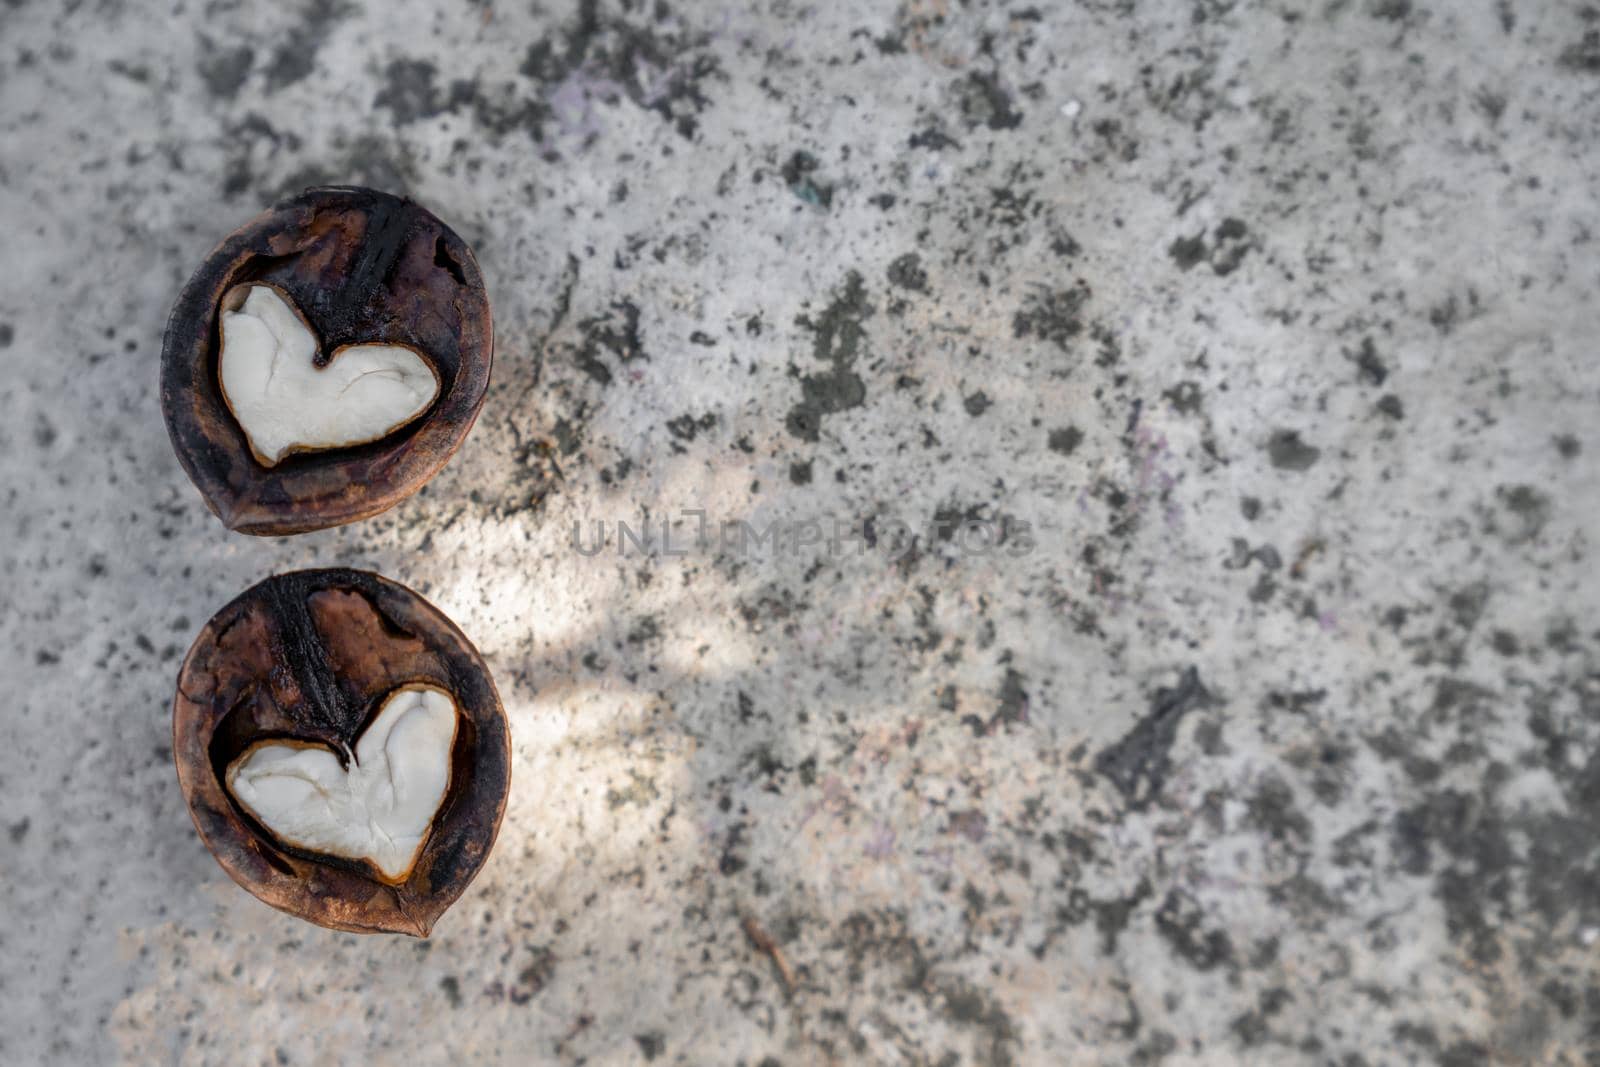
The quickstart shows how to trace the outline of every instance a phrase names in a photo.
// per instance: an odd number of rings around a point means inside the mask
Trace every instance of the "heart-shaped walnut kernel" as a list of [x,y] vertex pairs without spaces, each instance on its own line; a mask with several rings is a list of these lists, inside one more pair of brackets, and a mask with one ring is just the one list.
[[174,705],[174,753],[179,780],[201,838],[235,881],[269,904],[323,926],[352,931],[388,931],[424,936],[484,864],[496,834],[509,788],[509,739],[505,716],[486,666],[472,645],[448,619],[409,589],[369,573],[336,569],[295,572],[266,579],[227,605],[202,628],[181,669]]
[[[162,353],[161,404],[176,455],[211,510],[231,529],[249,534],[288,535],[352,522],[378,514],[413,493],[441,468],[468,434],[486,396],[492,359],[492,327],[486,288],[471,251],[455,232],[415,202],[368,188],[312,188],[275,206],[224,240],[202,264],[179,295],[169,319]],[[309,352],[311,361],[272,359],[275,354]],[[344,392],[352,380],[380,379]]]
[[404,344],[359,344],[342,346],[322,360],[316,336],[284,295],[268,284],[238,286],[223,302],[218,378],[226,404],[244,432],[256,461],[270,468],[290,454],[339,449],[381,440],[421,415],[439,394],[439,378],[426,358]]
[[279,841],[304,850],[371,862],[383,882],[403,884],[425,842],[449,784],[457,715],[451,695],[432,686],[405,686],[385,698],[376,718],[362,733],[352,752],[339,753],[328,747],[296,741],[259,741],[228,766],[224,782],[235,800]]

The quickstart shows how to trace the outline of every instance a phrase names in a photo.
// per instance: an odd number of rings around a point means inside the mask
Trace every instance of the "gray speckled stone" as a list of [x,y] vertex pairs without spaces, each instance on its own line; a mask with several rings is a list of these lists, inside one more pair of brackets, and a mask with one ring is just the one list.
[[[1600,121],[1600,23],[1575,5],[1411,0],[823,4],[180,2],[10,0],[0,12],[0,360],[0,626],[12,703],[0,763],[0,1059],[7,1063],[447,1063],[1594,1064],[1600,1047],[1600,580],[1596,576],[1596,138]],[[170,766],[169,699],[180,654],[214,609],[269,571],[335,563],[371,567],[415,587],[458,620],[496,670],[515,736],[514,791],[495,854],[429,943],[331,934],[271,911],[231,884],[194,835]],[[415,195],[475,243],[498,313],[496,380],[476,432],[427,491],[373,522],[276,542],[229,536],[205,511],[171,454],[156,403],[160,333],[174,293],[216,239],[281,194],[320,181],[364,182]],[[717,522],[871,521],[877,546],[695,546],[690,508]],[[934,519],[1004,525],[1006,544],[926,533]],[[616,522],[656,528],[649,551],[616,552]],[[743,929],[748,917],[779,945],[794,988]],[[572,538],[600,522],[613,544],[586,556]]]

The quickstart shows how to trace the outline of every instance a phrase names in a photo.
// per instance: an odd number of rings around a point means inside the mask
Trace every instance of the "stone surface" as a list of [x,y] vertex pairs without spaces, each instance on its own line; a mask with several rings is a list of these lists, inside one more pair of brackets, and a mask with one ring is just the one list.
[[[12,703],[0,766],[0,1059],[8,1063],[492,1063],[1367,1064],[1595,1063],[1600,1049],[1600,579],[1596,579],[1595,146],[1600,115],[1600,20],[1579,5],[1397,0],[716,5],[677,3],[10,3],[0,10],[0,348],[0,622]],[[232,885],[194,835],[171,768],[169,700],[180,655],[216,607],[273,570],[334,563],[371,567],[423,591],[475,640],[496,672],[514,731],[513,793],[496,853],[429,942],[334,934],[275,913]],[[474,243],[497,309],[496,380],[475,433],[427,491],[374,521],[289,540],[232,537],[208,515],[171,454],[157,406],[157,363],[166,309],[213,242],[279,196],[324,181],[369,183],[416,196]],[[817,543],[834,522],[872,537]]]

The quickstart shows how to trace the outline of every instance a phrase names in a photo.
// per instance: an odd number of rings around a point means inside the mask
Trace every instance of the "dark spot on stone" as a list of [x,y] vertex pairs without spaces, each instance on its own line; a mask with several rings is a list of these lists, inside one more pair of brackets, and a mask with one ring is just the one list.
[[1085,438],[1083,432],[1073,425],[1049,431],[1047,438],[1047,447],[1052,451],[1062,455],[1069,455],[1073,453]]
[[1371,0],[1368,9],[1372,16],[1379,19],[1389,21],[1403,21],[1412,12],[1412,0]]
[[987,834],[988,824],[987,817],[979,810],[964,810],[950,813],[948,832],[960,835],[975,843],[981,843]]
[[1542,997],[1556,1008],[1562,1019],[1572,1019],[1578,1014],[1580,1002],[1573,985],[1558,979],[1552,979],[1542,984],[1539,991]]
[[121,60],[114,59],[107,64],[108,68],[113,72],[141,85],[147,84],[151,81],[152,73],[148,66],[140,64],[131,64]]
[[665,1036],[657,1031],[641,1034],[635,1035],[634,1038],[646,1062],[653,1062],[665,1048]]
[[462,1003],[459,981],[454,975],[447,975],[440,980],[440,987],[452,1008],[459,1008]]
[[1240,506],[1241,515],[1247,520],[1252,521],[1259,517],[1261,510],[1261,503],[1258,498],[1250,496],[1241,497]]
[[963,402],[964,407],[969,416],[976,417],[980,416],[992,406],[992,402],[985,392],[979,391],[965,398]]
[[1451,937],[1464,944],[1474,960],[1488,965],[1498,959],[1502,951],[1489,908],[1507,917],[1510,900],[1510,873],[1518,858],[1506,824],[1492,801],[1461,790],[1445,789],[1428,795],[1422,803],[1397,813],[1391,825],[1391,846],[1396,861],[1407,874],[1424,875],[1433,867],[1436,849],[1444,852],[1447,864],[1435,881],[1435,893],[1443,904]]
[[1141,808],[1158,794],[1170,770],[1170,754],[1182,718],[1191,711],[1212,705],[1215,700],[1202,684],[1196,668],[1192,666],[1184,671],[1174,689],[1158,688],[1152,699],[1149,712],[1121,739],[1098,754],[1095,761],[1095,769],[1110,780],[1133,808]]
[[943,999],[946,1013],[952,1021],[979,1029],[983,1036],[976,1062],[987,1067],[1012,1067],[1016,1062],[1011,1050],[1017,1038],[1016,1026],[1003,1008],[980,988],[960,978],[947,978],[939,981],[938,989]]
[[644,616],[639,619],[626,636],[627,643],[638,645],[642,645],[659,637],[661,632],[659,623],[655,616]]
[[640,308],[630,300],[622,299],[613,302],[606,313],[580,321],[579,328],[584,336],[576,355],[577,365],[592,379],[602,385],[609,385],[612,380],[612,373],[609,367],[601,358],[602,353],[608,353],[624,364],[645,356],[640,328]]
[[1211,259],[1212,270],[1219,276],[1227,276],[1237,269],[1253,246],[1248,240],[1248,228],[1243,221],[1235,218],[1227,218],[1216,229],[1216,240]]
[[988,725],[991,730],[1000,725],[1007,725],[1027,722],[1029,715],[1029,697],[1023,686],[1023,675],[1008,666],[999,696],[998,707]]
[[1449,599],[1449,607],[1458,625],[1463,629],[1469,631],[1474,628],[1486,609],[1490,591],[1487,582],[1480,581],[1467,586],[1451,595]]
[[1600,30],[1588,29],[1583,34],[1581,40],[1563,50],[1559,57],[1560,65],[1570,70],[1588,74],[1600,74]]
[[220,99],[231,100],[236,96],[249,74],[255,55],[253,48],[243,45],[233,48],[220,48],[210,38],[201,35],[199,50],[201,57],[198,66],[200,75],[211,95]]
[[743,843],[744,828],[742,824],[733,827],[728,833],[718,864],[719,873],[725,876],[733,876],[748,867],[748,861],[738,852]]
[[1248,226],[1241,220],[1231,217],[1223,220],[1216,230],[1216,234],[1219,240],[1240,240],[1248,234]]
[[1492,1062],[1496,1058],[1488,1046],[1476,1041],[1464,1040],[1453,1044],[1439,1054],[1438,1061],[1439,1067],[1479,1067]]
[[267,91],[274,92],[305,78],[315,70],[317,54],[330,36],[333,25],[354,13],[356,8],[343,0],[311,0],[301,21],[286,34],[267,65],[265,74]]
[[1299,691],[1272,691],[1267,697],[1267,705],[1272,708],[1292,711],[1297,714],[1303,714],[1310,709],[1322,704],[1326,700],[1327,692],[1324,688]]
[[1204,915],[1197,901],[1183,889],[1172,889],[1155,915],[1156,930],[1179,956],[1200,972],[1209,971],[1220,965],[1233,962],[1233,949],[1230,937],[1224,929],[1204,929]]
[[1273,433],[1267,444],[1267,449],[1271,463],[1277,469],[1301,472],[1309,469],[1320,459],[1321,449],[1303,442],[1297,431],[1289,430],[1278,430]]
[[1059,233],[1052,238],[1050,248],[1053,254],[1063,258],[1072,258],[1082,251],[1081,245],[1068,233]]
[[534,80],[544,82],[557,81],[564,77],[568,71],[565,58],[557,53],[555,42],[547,37],[534,42],[529,46],[519,67],[519,73]]
[[1295,806],[1293,789],[1282,778],[1269,773],[1261,781],[1247,804],[1246,819],[1249,825],[1261,830],[1276,842],[1306,845],[1313,835],[1311,821]]
[[1166,391],[1162,394],[1179,414],[1189,414],[1197,411],[1201,408],[1203,401],[1202,391],[1198,383],[1184,380]]
[[27,835],[31,826],[31,820],[28,816],[8,827],[9,838],[14,845],[20,845]]
[[697,418],[691,414],[685,413],[667,422],[668,431],[676,438],[682,441],[692,441],[703,431],[712,428],[717,422],[717,414],[708,412]]
[[1135,910],[1151,895],[1152,889],[1148,879],[1141,879],[1133,892],[1122,898],[1109,900],[1095,900],[1084,895],[1084,902],[1089,913],[1093,915],[1095,927],[1101,938],[1102,954],[1109,955],[1115,952],[1120,935],[1127,927]]
[[[457,79],[450,83],[448,93],[425,91],[421,96],[424,111],[449,112],[468,110],[476,127],[492,141],[502,139],[514,131],[523,131],[535,142],[543,142],[546,128],[554,114],[554,108],[545,99],[520,93],[512,83],[503,83],[496,90],[485,91],[475,79]],[[469,142],[458,140],[454,145],[457,151]]]
[[1234,1019],[1231,1028],[1238,1038],[1242,1046],[1249,1048],[1261,1045],[1270,1035],[1269,1021],[1282,1010],[1294,998],[1285,987],[1264,990],[1258,995],[1256,1008],[1240,1015]]
[[962,892],[962,897],[967,913],[974,917],[981,917],[987,908],[987,902],[983,893],[968,881]]
[[557,960],[554,953],[546,947],[530,947],[534,959],[519,972],[516,983],[507,991],[508,998],[513,1004],[524,1005],[545,988],[553,974]]
[[1500,486],[1496,491],[1501,504],[1520,520],[1520,529],[1512,533],[1509,539],[1513,544],[1529,541],[1537,537],[1549,520],[1552,508],[1549,496],[1530,485]]
[[1168,253],[1182,271],[1187,271],[1206,259],[1207,254],[1203,231],[1192,238],[1178,238],[1169,246]]
[[890,283],[904,289],[920,292],[927,291],[927,275],[921,264],[920,256],[915,251],[902,255],[891,262],[887,270],[887,276]]
[[[1563,459],[1574,459],[1581,453],[1581,443],[1576,436],[1569,434],[1559,435],[1553,439],[1559,454]],[[5,347],[9,342],[9,328],[0,324],[0,347]]]
[[1425,1022],[1415,1022],[1403,1019],[1392,1027],[1390,1033],[1396,1041],[1419,1046],[1430,1051],[1438,1051],[1439,1041],[1437,1033],[1433,1026]]
[[1401,399],[1393,394],[1387,394],[1380,398],[1376,405],[1377,410],[1384,415],[1395,420],[1403,419],[1404,409]]
[[716,339],[701,331],[695,331],[690,334],[689,339],[691,343],[704,347],[714,347],[717,343]]
[[851,271],[834,299],[814,321],[803,316],[796,322],[813,332],[813,358],[828,365],[826,370],[806,375],[801,381],[803,399],[788,414],[785,424],[792,435],[808,441],[819,440],[822,417],[863,405],[865,398],[865,384],[852,368],[865,346],[866,333],[864,323],[875,311],[866,296],[863,280],[858,272]]
[[57,430],[45,415],[41,413],[37,415],[33,433],[34,442],[39,448],[46,449],[51,448],[58,438]]
[[389,63],[385,73],[385,82],[373,101],[374,108],[387,108],[392,114],[396,125],[407,125],[422,119],[430,118],[453,109],[472,96],[470,83],[456,83],[448,94],[442,94],[434,83],[437,73],[435,65],[428,60],[399,59]]
[[1491,123],[1496,123],[1504,116],[1508,103],[1507,97],[1502,93],[1493,91],[1486,86],[1480,88],[1472,97],[1473,106],[1488,118]]
[[1213,716],[1201,721],[1195,730],[1195,739],[1203,754],[1214,757],[1227,754],[1230,750],[1223,735],[1223,725]]
[[1382,386],[1388,375],[1387,367],[1377,353],[1374,340],[1370,336],[1363,339],[1355,359],[1360,379],[1374,386]]
[[1013,333],[1016,338],[1036,337],[1054,343],[1064,351],[1068,349],[1069,342],[1083,331],[1082,311],[1090,295],[1088,287],[1081,282],[1073,287],[1062,289],[1037,289],[1024,298],[1022,306],[1013,316]]
[[811,205],[827,209],[831,206],[833,191],[832,186],[817,179],[813,175],[820,167],[819,161],[807,151],[795,151],[783,166],[781,173],[790,190],[801,200]]
[[[1449,335],[1463,319],[1464,315],[1460,299],[1452,293],[1447,299],[1429,309],[1429,321],[1441,335]],[[1476,292],[1468,290],[1468,312],[1477,307],[1478,299]]]
[[[594,0],[582,0],[576,6],[576,17],[564,28],[559,39],[543,38],[528,47],[519,72],[539,83],[546,94],[552,93],[571,76],[580,75],[586,82],[612,85],[607,96],[620,89],[630,102],[668,121],[680,136],[692,140],[698,128],[697,116],[711,103],[704,92],[707,81],[721,76],[718,58],[706,49],[706,34],[669,31],[674,20],[665,5],[625,4],[622,15],[613,15]],[[629,22],[624,15],[642,11],[654,21],[643,26]]]
[[1208,260],[1214,273],[1220,276],[1230,275],[1237,268],[1254,245],[1248,238],[1248,226],[1242,220],[1230,217],[1220,222],[1214,233],[1214,239],[1208,251],[1204,230],[1192,237],[1180,237],[1169,244],[1168,253],[1182,271],[1188,271],[1201,262]]
[[960,143],[937,128],[931,127],[914,133],[909,140],[909,146],[913,148],[926,148],[934,150],[940,150],[946,148],[961,148]]
[[962,114],[970,129],[984,126],[995,131],[1013,129],[1020,125],[1023,116],[1013,105],[1011,97],[1000,85],[997,76],[991,73],[975,71],[956,84]]
[[791,462],[789,474],[792,483],[796,485],[803,485],[810,484],[813,479],[813,462],[809,460],[803,462]]
[[1038,212],[1038,205],[1031,190],[1019,191],[1010,185],[990,188],[990,205],[988,213],[989,220],[997,225],[1013,229],[1024,228]]
[[[551,431],[556,443],[557,451],[564,456],[573,454],[581,447],[583,436],[581,421],[577,426],[565,418],[558,418]],[[519,474],[525,476],[531,473],[537,474],[537,457],[542,454],[538,446],[531,444],[514,452],[519,464]],[[630,462],[626,458],[619,462],[619,468],[624,474]]]
[[9,348],[14,340],[14,327],[9,323],[0,323],[0,349]]

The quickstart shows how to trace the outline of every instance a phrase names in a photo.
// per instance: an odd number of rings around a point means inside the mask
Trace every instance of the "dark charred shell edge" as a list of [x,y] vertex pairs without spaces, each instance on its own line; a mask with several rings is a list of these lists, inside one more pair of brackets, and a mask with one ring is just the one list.
[[[421,206],[386,193],[354,187],[319,187],[284,200],[223,240],[195,272],[173,306],[164,338],[161,377],[161,405],[174,451],[210,510],[232,531],[256,535],[285,535],[342,525],[382,513],[416,491],[444,466],[469,432],[487,395],[493,350],[491,314],[483,278],[470,248],[455,232]],[[450,353],[429,349],[429,361],[441,382],[441,393],[427,413],[379,441],[349,448],[292,455],[270,469],[259,464],[222,397],[216,371],[219,305],[224,295],[237,284],[258,280],[260,271],[286,258],[272,249],[272,239],[304,231],[320,211],[367,210],[378,203],[403,207],[419,226],[435,227],[438,251],[457,294],[453,304],[461,322]]]
[[[393,932],[426,938],[439,917],[463,893],[489,856],[504,813],[510,778],[510,736],[504,711],[486,664],[472,644],[446,616],[412,590],[372,573],[341,568],[279,574],[254,585],[217,612],[198,634],[180,670],[173,711],[173,749],[180,785],[200,837],[235,883],[273,907],[328,928],[353,932]],[[461,718],[452,755],[451,783],[424,846],[403,884],[387,885],[363,864],[282,846],[235,802],[222,780],[227,754],[215,750],[214,735],[238,704],[224,693],[196,686],[204,657],[216,650],[217,640],[253,606],[270,599],[269,585],[292,581],[305,596],[324,590],[352,591],[364,596],[387,625],[417,638],[444,664],[446,676],[396,678],[395,686],[424,681],[451,692]]]

